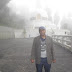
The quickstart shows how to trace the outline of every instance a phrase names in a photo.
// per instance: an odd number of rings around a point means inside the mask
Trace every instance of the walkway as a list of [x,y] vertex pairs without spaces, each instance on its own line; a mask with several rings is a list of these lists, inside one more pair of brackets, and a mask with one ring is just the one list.
[[[35,64],[33,64],[30,62],[30,58],[32,43],[33,39],[31,38],[29,39],[12,39],[4,40],[0,40],[0,72],[35,72]],[[61,46],[54,44],[55,53],[56,59],[56,63],[53,63],[52,65],[51,72],[72,72],[72,53],[64,48],[61,47]]]

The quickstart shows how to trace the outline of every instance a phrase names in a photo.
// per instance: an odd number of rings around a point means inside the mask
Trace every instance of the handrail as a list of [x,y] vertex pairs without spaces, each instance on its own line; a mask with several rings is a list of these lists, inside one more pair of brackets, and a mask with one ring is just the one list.
[[68,49],[72,52],[72,35],[52,35],[52,37],[54,41],[62,46],[63,46]]

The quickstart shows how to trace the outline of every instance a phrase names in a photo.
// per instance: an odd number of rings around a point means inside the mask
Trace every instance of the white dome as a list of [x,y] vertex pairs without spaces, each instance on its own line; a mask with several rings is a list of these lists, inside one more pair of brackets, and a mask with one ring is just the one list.
[[30,17],[35,17],[39,14],[42,16],[40,17],[44,17],[48,18],[47,12],[45,10],[41,9],[37,9],[36,11],[32,12]]

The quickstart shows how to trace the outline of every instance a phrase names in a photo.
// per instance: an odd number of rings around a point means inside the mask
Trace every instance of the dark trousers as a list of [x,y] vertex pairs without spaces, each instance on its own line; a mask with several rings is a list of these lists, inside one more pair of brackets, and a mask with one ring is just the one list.
[[47,62],[47,58],[41,58],[41,60],[40,64],[36,64],[36,68],[37,72],[42,72],[43,67],[44,65],[44,68],[45,72],[50,72],[51,64],[48,64]]

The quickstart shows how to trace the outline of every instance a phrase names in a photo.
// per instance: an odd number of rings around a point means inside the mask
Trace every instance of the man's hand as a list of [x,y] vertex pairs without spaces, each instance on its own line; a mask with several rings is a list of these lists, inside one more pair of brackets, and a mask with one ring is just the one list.
[[31,63],[34,63],[36,61],[33,59],[31,59]]
[[56,59],[51,62],[56,63]]

